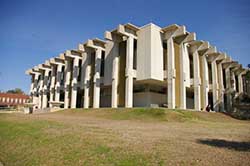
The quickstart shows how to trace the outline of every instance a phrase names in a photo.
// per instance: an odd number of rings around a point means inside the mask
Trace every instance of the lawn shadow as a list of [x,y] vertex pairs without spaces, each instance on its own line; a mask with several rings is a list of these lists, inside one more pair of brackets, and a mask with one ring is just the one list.
[[250,151],[250,142],[243,142],[231,141],[219,139],[198,139],[197,142],[201,144],[205,144],[211,146],[222,148],[226,148],[231,150],[242,151]]

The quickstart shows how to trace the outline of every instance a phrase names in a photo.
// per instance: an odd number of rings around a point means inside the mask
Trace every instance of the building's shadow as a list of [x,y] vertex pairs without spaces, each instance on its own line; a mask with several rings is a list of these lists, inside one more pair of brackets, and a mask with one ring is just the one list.
[[231,141],[219,139],[198,139],[197,142],[201,144],[205,144],[211,146],[222,148],[225,148],[238,151],[250,151],[250,142],[241,142]]

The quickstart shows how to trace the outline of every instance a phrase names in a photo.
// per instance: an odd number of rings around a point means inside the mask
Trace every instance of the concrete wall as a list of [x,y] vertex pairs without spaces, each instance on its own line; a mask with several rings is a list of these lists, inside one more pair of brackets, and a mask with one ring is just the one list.
[[[174,43],[175,55],[175,62],[176,76],[175,81],[176,87],[180,86],[180,46],[178,44]],[[176,108],[179,108],[180,106],[180,88],[175,88],[175,100]]]
[[148,24],[140,29],[138,32],[137,51],[137,80],[154,79],[159,80],[163,80],[164,73],[163,70],[163,50],[162,39],[160,29],[161,28],[153,24]]
[[106,88],[101,88],[100,105],[100,107],[111,107],[111,87],[104,87]]
[[125,74],[126,58],[126,40],[124,43],[124,41],[119,43],[119,64],[118,81],[118,106],[120,107],[124,107],[125,105]]
[[104,79],[103,81],[104,85],[111,85],[112,83],[112,72],[113,60],[119,53],[119,43],[112,41],[110,41],[108,40],[105,46],[106,46],[105,57],[104,75]]
[[187,109],[194,109],[194,98],[188,97],[186,99],[186,105]]
[[167,95],[165,94],[156,93],[152,92],[137,92],[139,93],[134,93],[133,96],[133,106],[136,107],[150,107],[152,103],[153,104],[156,104],[160,106],[167,103]]
[[186,87],[190,87],[191,86],[190,73],[190,62],[188,53],[184,55],[187,55],[185,56],[184,57],[183,65],[184,67],[184,75],[186,76],[184,76],[186,81],[185,82]]

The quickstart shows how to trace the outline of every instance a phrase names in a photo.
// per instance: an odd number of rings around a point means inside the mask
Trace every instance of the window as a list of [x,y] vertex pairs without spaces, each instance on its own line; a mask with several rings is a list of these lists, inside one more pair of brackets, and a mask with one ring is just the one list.
[[133,69],[135,69],[136,71],[137,67],[137,41],[138,40],[134,39],[134,45],[133,58]]
[[63,85],[64,84],[65,70],[65,66],[63,66],[62,69],[60,76],[61,76],[60,81],[60,85]]
[[105,51],[102,51],[101,60],[101,67],[100,76],[103,77],[104,77],[104,69],[105,65],[104,67],[105,63]]
[[193,55],[191,54],[189,54],[190,66],[190,77],[191,79],[194,78],[194,72],[193,59]]
[[165,43],[163,43],[163,70],[167,70],[167,64],[166,66],[167,62],[167,44]]
[[223,84],[225,89],[227,87],[226,82],[226,74],[224,69],[223,72]]
[[78,64],[79,68],[78,76],[77,80],[80,81],[81,81],[82,69],[82,60],[80,59]]
[[212,84],[212,67],[211,63],[208,63],[208,67],[209,79],[209,84]]
[[47,83],[48,87],[50,87],[51,83],[51,79],[52,73],[53,72],[49,71],[48,78],[47,77],[48,81]]

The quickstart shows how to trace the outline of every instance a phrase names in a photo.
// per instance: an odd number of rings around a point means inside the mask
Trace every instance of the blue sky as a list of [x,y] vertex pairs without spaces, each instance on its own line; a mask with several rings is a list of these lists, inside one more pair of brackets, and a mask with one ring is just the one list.
[[173,1],[159,0],[85,0],[0,0],[0,90],[4,91],[18,87],[23,89],[25,92],[29,92],[30,77],[25,75],[25,70],[34,66],[68,49],[76,48],[77,44],[96,37],[103,38],[104,31],[114,29],[117,25],[129,22],[139,26],[152,22],[163,27],[175,23],[181,25],[186,25],[188,31],[197,33],[198,40],[207,40],[219,50],[225,52],[234,59],[246,66],[250,61],[250,1],[246,0],[177,0]]

